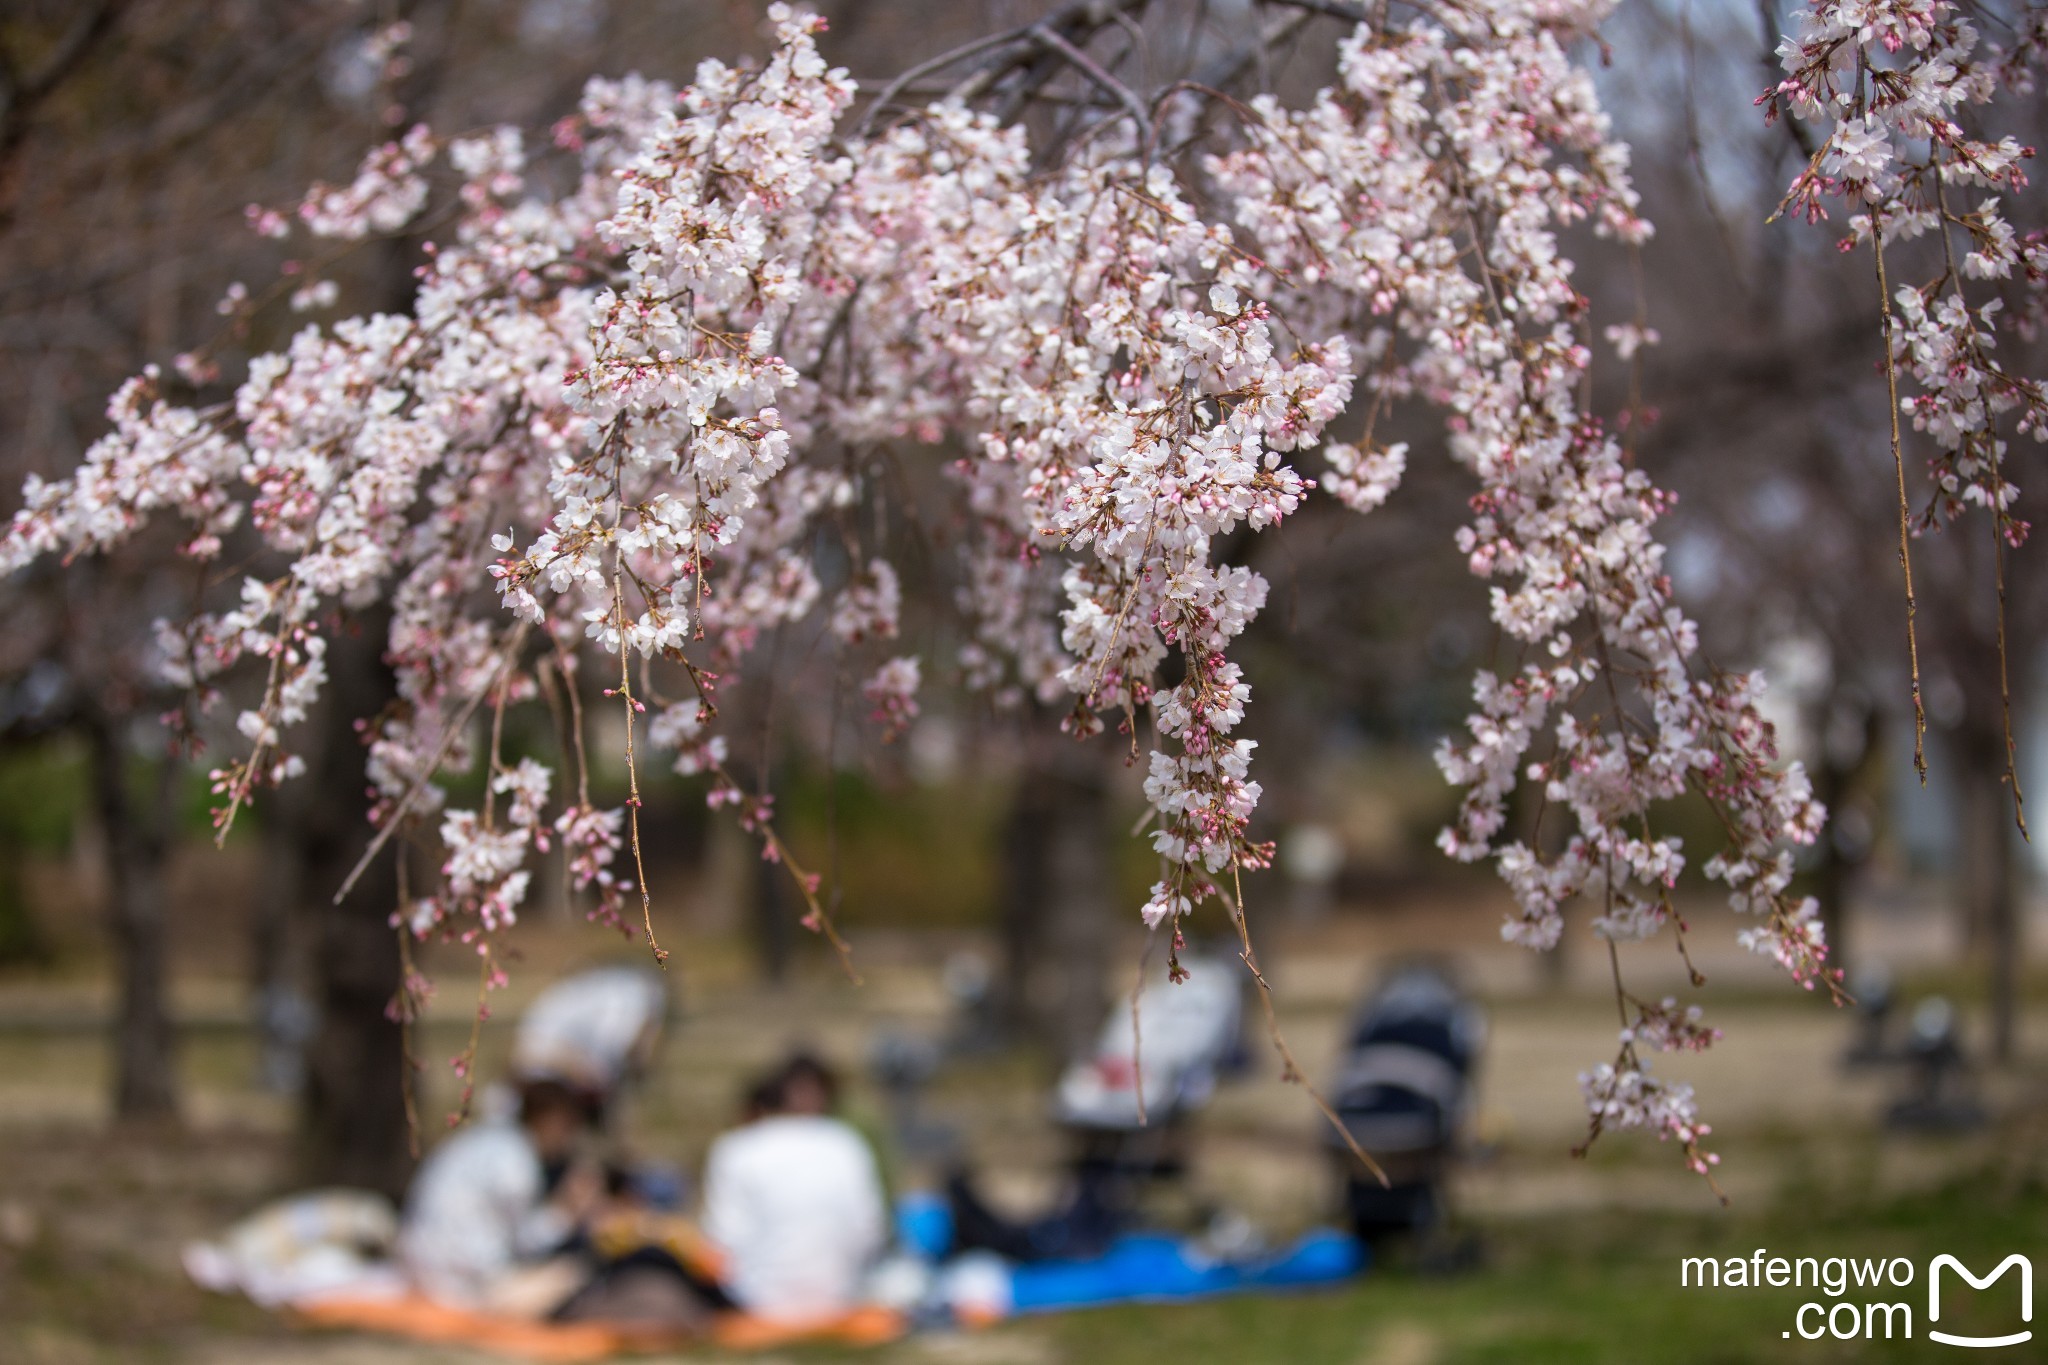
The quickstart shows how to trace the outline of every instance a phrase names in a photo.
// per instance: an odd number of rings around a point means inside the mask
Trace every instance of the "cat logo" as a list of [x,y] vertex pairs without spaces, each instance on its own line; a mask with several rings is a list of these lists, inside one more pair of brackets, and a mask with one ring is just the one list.
[[2025,1256],[2014,1252],[1986,1276],[1978,1277],[1951,1254],[1938,1255],[1929,1266],[1928,1280],[1930,1339],[1948,1345],[1973,1348],[1993,1348],[2021,1344],[2031,1340],[2031,1330],[2024,1330],[1998,1337],[1982,1337],[1951,1334],[1932,1329],[1931,1324],[1939,1320],[1941,1299],[1941,1273],[1944,1267],[1950,1268],[1974,1289],[1985,1290],[2011,1269],[2018,1267],[2021,1293],[2021,1321],[2030,1323],[2032,1318],[2033,1290],[2031,1261]]

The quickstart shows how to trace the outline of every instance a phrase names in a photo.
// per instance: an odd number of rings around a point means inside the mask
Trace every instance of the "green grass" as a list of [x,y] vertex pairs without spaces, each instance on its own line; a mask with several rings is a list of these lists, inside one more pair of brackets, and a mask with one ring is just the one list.
[[[2048,1271],[2048,1153],[2039,1106],[1969,1139],[1902,1138],[1852,1123],[1822,1132],[1763,1124],[1716,1136],[1750,1180],[1732,1208],[1715,1209],[1701,1190],[1694,1211],[1639,1213],[1582,1204],[1669,1198],[1672,1152],[1651,1140],[1602,1141],[1586,1170],[1572,1170],[1556,1146],[1503,1143],[1483,1173],[1487,1188],[1544,1196],[1544,1182],[1561,1181],[1551,1205],[1577,1211],[1477,1220],[1483,1262],[1465,1274],[1433,1276],[1396,1261],[1337,1291],[1170,1306],[1135,1306],[1023,1319],[974,1334],[919,1337],[872,1351],[786,1349],[763,1357],[667,1356],[649,1365],[900,1365],[1546,1365],[1719,1365],[1964,1358],[1927,1341],[1925,1266],[1944,1251],[1982,1272],[2017,1250]],[[185,1238],[215,1233],[291,1180],[286,1106],[247,1093],[253,1057],[247,1035],[221,1025],[191,1031],[180,1062],[194,1113],[217,1115],[191,1132],[164,1136],[106,1134],[75,1104],[105,1083],[98,1035],[50,1030],[0,1036],[0,1067],[16,1109],[0,1127],[0,1206],[17,1205],[33,1219],[0,1220],[0,1365],[245,1365],[284,1359],[321,1365],[475,1365],[478,1356],[373,1339],[306,1334],[247,1304],[205,1296],[179,1275],[174,1253]],[[1910,1287],[1844,1296],[1911,1304],[1915,1339],[1891,1344],[1786,1338],[1802,1301],[1834,1302],[1810,1289],[1681,1289],[1681,1257],[1746,1257],[1759,1246],[1775,1256],[1907,1257],[1917,1270]],[[723,1023],[708,1019],[680,1033],[639,1119],[648,1154],[690,1165],[727,1114],[747,1057],[733,1050],[776,1011],[757,1001]],[[1041,1156],[1043,1060],[1020,1054],[954,1075],[933,1099],[970,1126],[988,1167],[1029,1166]],[[432,1123],[454,1098],[446,1060],[469,1033],[459,1017],[430,1025],[421,1041]],[[1954,1289],[1944,1329],[2006,1331],[2016,1288],[2009,1279],[1982,1296]],[[1257,1157],[1255,1142],[1213,1148],[1209,1175]],[[484,1032],[486,1070],[502,1054],[507,1029],[500,1019]],[[1517,1027],[1541,1028],[1557,1009],[1518,1006]],[[804,1016],[828,1039],[835,1012]],[[2021,1347],[1986,1359],[2048,1359]]]
[[[2041,1260],[2043,1227],[2048,1225],[2048,1187],[1985,1173],[1927,1193],[1858,1204],[1853,1188],[1831,1198],[1790,1193],[1773,1212],[1700,1216],[1597,1214],[1480,1228],[1486,1263],[1462,1275],[1434,1276],[1391,1265],[1340,1291],[1167,1306],[1130,1306],[1021,1321],[995,1329],[984,1351],[960,1359],[1062,1361],[1085,1365],[1545,1365],[1741,1365],[1750,1363],[1915,1360],[1946,1350],[1926,1340],[1924,1273],[1931,1256],[1950,1251],[1981,1272],[2015,1249]],[[1846,1300],[1895,1299],[1912,1304],[1914,1338],[1890,1342],[1786,1339],[1801,1302],[1835,1300],[1811,1289],[1680,1289],[1681,1256],[1746,1256],[1758,1246],[1783,1255],[1906,1256],[1917,1266],[1911,1287],[1845,1295]],[[1940,1325],[1953,1331],[2004,1332],[2016,1292],[2009,1278],[1979,1303],[1955,1290]],[[931,1355],[911,1343],[880,1353],[909,1360]],[[819,1350],[805,1360],[877,1359]]]
[[[2014,1132],[2005,1150],[2037,1171],[2022,1177],[2003,1164],[1916,1193],[1885,1194],[1873,1179],[1883,1144],[1873,1135],[1810,1145],[1784,1166],[1788,1183],[1778,1198],[1700,1214],[1632,1214],[1614,1210],[1492,1221],[1470,1229],[1484,1248],[1479,1266],[1454,1275],[1433,1275],[1396,1260],[1341,1290],[1166,1306],[1132,1306],[1023,1319],[965,1336],[916,1338],[871,1351],[809,1347],[758,1357],[687,1355],[699,1365],[966,1362],[987,1365],[1672,1365],[1915,1360],[1943,1354],[1926,1339],[1924,1272],[1932,1255],[1950,1251],[1981,1272],[2015,1250],[2042,1260],[2048,1189],[2038,1175],[2039,1142]],[[156,1235],[130,1250],[56,1239],[48,1222],[41,1236],[0,1256],[12,1312],[36,1334],[70,1344],[50,1360],[198,1365],[228,1341],[259,1352],[384,1365],[438,1365],[456,1356],[395,1342],[305,1336],[246,1304],[209,1298],[181,1282]],[[1917,1269],[1911,1286],[1845,1298],[1899,1300],[1913,1307],[1912,1341],[1843,1342],[1785,1337],[1803,1300],[1834,1301],[1814,1289],[1684,1289],[1678,1283],[1681,1256],[1747,1257],[1759,1246],[1774,1255],[1907,1257]],[[148,1225],[195,1196],[188,1174],[266,1158],[267,1139],[188,1137],[163,1150],[172,1163],[156,1170],[135,1146],[106,1147],[79,1169],[44,1173],[45,1207],[125,1208]],[[2015,1285],[1979,1297],[1956,1285],[1942,1327],[1984,1333],[2007,1330]],[[222,1216],[193,1209],[177,1221],[189,1226]],[[62,1159],[61,1144],[48,1144],[43,1164]],[[208,1202],[225,1207],[225,1189]]]

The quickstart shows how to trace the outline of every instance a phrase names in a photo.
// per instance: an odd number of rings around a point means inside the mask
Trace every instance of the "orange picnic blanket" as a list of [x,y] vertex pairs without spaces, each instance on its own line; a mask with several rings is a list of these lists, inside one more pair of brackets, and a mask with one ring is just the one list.
[[[321,1327],[378,1332],[426,1342],[465,1345],[553,1365],[602,1360],[616,1354],[659,1350],[687,1344],[694,1338],[663,1329],[655,1331],[595,1323],[559,1323],[505,1318],[443,1304],[414,1293],[396,1298],[331,1298],[302,1304],[294,1310],[301,1319]],[[829,1341],[858,1345],[879,1344],[902,1335],[907,1325],[900,1314],[871,1306],[830,1318],[796,1322],[761,1318],[739,1313],[720,1315],[710,1335],[711,1343],[737,1350],[763,1349],[805,1341]]]

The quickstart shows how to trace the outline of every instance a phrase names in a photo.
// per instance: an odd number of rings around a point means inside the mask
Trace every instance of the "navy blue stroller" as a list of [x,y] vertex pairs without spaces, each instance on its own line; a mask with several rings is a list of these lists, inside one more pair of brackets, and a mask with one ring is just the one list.
[[1361,1240],[1378,1243],[1393,1235],[1424,1232],[1441,1225],[1446,1212],[1443,1185],[1472,1105],[1473,1073],[1484,1034],[1484,1014],[1436,968],[1410,965],[1393,973],[1369,996],[1352,1020],[1330,1102],[1351,1137],[1385,1169],[1391,1185],[1385,1186],[1360,1167],[1339,1133],[1329,1132],[1328,1142],[1343,1172],[1345,1211]]

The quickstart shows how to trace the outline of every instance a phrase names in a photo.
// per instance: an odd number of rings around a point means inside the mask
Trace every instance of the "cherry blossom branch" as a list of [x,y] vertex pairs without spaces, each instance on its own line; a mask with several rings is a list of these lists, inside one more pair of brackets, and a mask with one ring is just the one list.
[[[268,664],[239,777],[289,777],[276,737],[321,687],[312,620],[386,601],[398,703],[365,722],[378,832],[348,881],[446,799],[434,776],[472,764],[476,707],[494,701],[479,808],[441,811],[442,887],[405,907],[409,929],[490,947],[558,838],[571,892],[593,891],[592,917],[619,924],[627,844],[649,944],[658,956],[640,827],[641,761],[660,753],[796,876],[813,927],[852,965],[817,877],[789,857],[766,785],[748,796],[731,777],[716,688],[780,688],[809,666],[762,647],[798,628],[832,632],[833,689],[858,654],[881,741],[914,722],[926,659],[888,652],[904,612],[871,462],[929,458],[957,500],[961,672],[1004,705],[1035,698],[1082,736],[1150,727],[1144,786],[1159,874],[1140,913],[1175,948],[1181,918],[1220,905],[1275,1021],[1243,917],[1242,873],[1271,860],[1250,824],[1262,795],[1244,722],[1253,686],[1235,648],[1270,591],[1242,550],[1321,491],[1366,514],[1395,495],[1412,453],[1375,437],[1414,406],[1442,416],[1440,448],[1473,479],[1457,551],[1486,587],[1500,648],[1440,766],[1463,794],[1444,851],[1493,864],[1515,897],[1507,937],[1552,948],[1572,902],[1600,897],[1599,936],[1648,940],[1668,925],[1697,982],[1670,889],[1692,855],[1653,809],[1700,793],[1724,836],[1702,866],[1748,923],[1738,942],[1838,991],[1810,899],[1792,895],[1792,845],[1816,838],[1824,815],[1760,710],[1761,677],[1713,669],[1672,588],[1658,526],[1673,501],[1635,461],[1646,315],[1604,329],[1631,374],[1619,431],[1592,407],[1598,309],[1574,282],[1573,243],[1637,259],[1651,231],[1583,55],[1595,51],[1605,0],[1483,0],[1372,6],[1305,0],[1250,26],[1219,77],[1123,69],[1138,0],[1065,4],[1039,23],[977,41],[889,81],[843,137],[859,92],[819,51],[820,20],[776,4],[768,56],[747,68],[707,60],[688,87],[594,79],[547,151],[508,129],[450,139],[420,129],[372,151],[350,185],[319,188],[263,229],[357,241],[430,209],[423,165],[442,157],[459,181],[409,315],[340,318],[257,357],[227,405],[179,407],[145,374],[109,404],[110,432],[70,480],[30,484],[0,547],[0,570],[116,546],[157,517],[191,524],[186,553],[209,566],[241,522],[285,575],[242,585],[243,602],[163,634],[167,673],[204,701],[231,667]],[[1929,521],[1985,502],[2003,553],[2022,539],[1998,417],[2035,436],[2048,420],[2042,386],[1994,361],[1990,306],[1971,307],[1962,278],[2048,277],[2048,244],[2018,239],[1990,201],[1950,214],[1940,182],[2017,188],[2025,148],[1968,137],[1954,113],[1987,89],[1968,25],[1939,0],[1904,0],[1866,15],[1818,0],[1767,103],[1832,130],[1801,168],[1783,207],[1812,217],[1842,198],[1878,250],[1903,572],[1911,574],[1900,405],[1938,446]],[[1700,1159],[1691,1093],[1651,1078],[1634,1039],[1583,1084],[1592,1130],[1649,1126]],[[1317,16],[1349,20],[1330,87],[1294,101],[1222,91],[1272,41]],[[596,807],[577,670],[614,655],[627,718],[625,806]],[[501,751],[510,714],[539,699],[554,713],[575,797],[547,810],[553,770]],[[1935,227],[1963,229],[1973,249],[1941,282],[1893,291],[1885,252]],[[1071,71],[1087,94],[1050,121],[1013,117]],[[1662,1008],[1624,995],[1634,1030],[1687,1038]],[[971,72],[918,110],[896,103],[940,71]],[[1519,788],[1535,787],[1536,829],[1517,838],[1508,815]],[[689,678],[695,703],[664,697],[665,662]],[[539,626],[549,646],[522,669],[523,631]],[[1091,46],[1112,28],[1125,39],[1111,61]]]
[[1890,448],[1895,472],[1899,526],[1899,559],[1904,585],[1911,699],[1914,719],[1914,766],[1923,788],[1928,772],[1925,747],[1927,725],[1920,669],[1917,630],[1917,601],[1912,572],[1909,525],[1910,518],[1904,469],[1893,311],[1886,268],[1881,214],[1871,215],[1873,255],[1881,315],[1881,336],[1884,348],[1884,366],[1887,388]]
[[505,644],[496,654],[491,675],[474,691],[453,722],[445,730],[433,754],[385,817],[376,834],[332,898],[333,905],[341,904],[360,878],[399,829],[404,819],[443,763],[473,716],[497,683],[499,674],[511,667],[524,643],[527,627],[522,621],[512,629]]
[[1142,102],[1130,88],[1112,76],[1091,58],[1044,23],[1038,23],[1028,30],[1034,41],[1059,55],[1124,107],[1135,124],[1141,145],[1149,148],[1154,140],[1153,124]]
[[[643,911],[643,922],[650,950],[658,964],[665,965],[669,955],[659,944],[654,932],[651,915],[651,893],[648,887],[640,838],[639,812],[642,804],[635,751],[635,734],[638,716],[646,708],[633,697],[630,673],[631,652],[622,645],[618,653],[620,668],[620,682],[615,694],[622,699],[625,722],[625,756],[629,786],[627,813],[631,850],[635,864],[636,885]],[[619,559],[615,554],[613,583],[616,620],[622,639],[629,629]]]
[[1385,1188],[1391,1188],[1391,1181],[1384,1169],[1357,1141],[1346,1123],[1309,1079],[1297,1061],[1279,1024],[1271,986],[1260,967],[1250,939],[1240,886],[1233,870],[1234,894],[1216,893],[1224,902],[1239,939],[1239,958],[1250,974],[1259,996],[1269,1040],[1282,1064],[1282,1080],[1301,1088],[1324,1118],[1332,1127],[1355,1159]]

